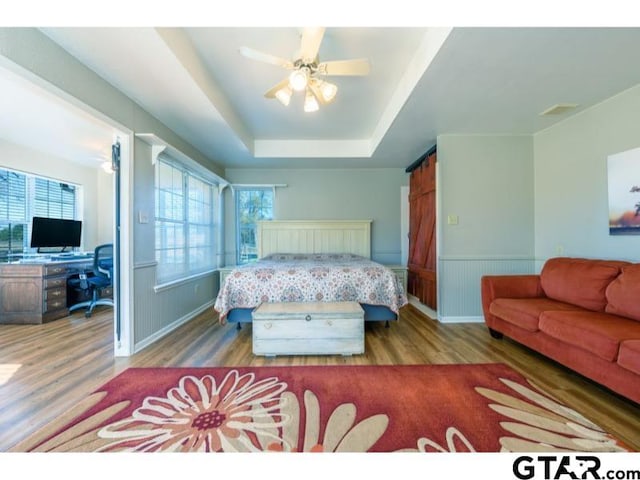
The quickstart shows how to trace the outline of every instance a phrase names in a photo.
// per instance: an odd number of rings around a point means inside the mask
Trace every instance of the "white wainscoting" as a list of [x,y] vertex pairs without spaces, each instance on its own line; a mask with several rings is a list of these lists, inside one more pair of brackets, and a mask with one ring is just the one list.
[[197,276],[192,279],[186,280],[164,288],[159,292],[155,292],[156,272],[156,262],[142,263],[134,265],[135,298],[134,303],[135,320],[134,333],[134,353],[139,351],[199,314],[208,308],[212,308],[215,301],[215,297],[218,287],[218,275],[215,271],[206,276]]
[[439,291],[438,320],[444,323],[480,322],[484,320],[482,311],[480,282],[482,275],[524,274],[534,274],[536,266],[534,256],[522,256],[443,256],[439,258],[438,284]]

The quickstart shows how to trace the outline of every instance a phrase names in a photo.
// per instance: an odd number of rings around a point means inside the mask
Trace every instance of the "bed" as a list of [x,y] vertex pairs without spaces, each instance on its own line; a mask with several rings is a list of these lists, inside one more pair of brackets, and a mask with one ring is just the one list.
[[366,321],[397,321],[400,309],[408,303],[402,284],[390,269],[370,259],[370,220],[357,221],[277,221],[259,222],[257,231],[258,261],[235,268],[226,276],[220,288],[215,304],[221,323],[233,322],[244,323],[251,322],[251,312],[263,302],[316,302],[357,301],[363,308]]

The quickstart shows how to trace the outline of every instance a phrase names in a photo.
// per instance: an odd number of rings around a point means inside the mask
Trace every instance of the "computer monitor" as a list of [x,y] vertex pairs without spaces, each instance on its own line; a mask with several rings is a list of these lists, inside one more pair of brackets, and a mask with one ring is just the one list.
[[60,252],[64,252],[66,248],[80,247],[82,226],[82,222],[77,220],[58,219],[41,217],[33,217],[31,235],[31,248],[37,248],[39,253],[41,248],[61,248]]

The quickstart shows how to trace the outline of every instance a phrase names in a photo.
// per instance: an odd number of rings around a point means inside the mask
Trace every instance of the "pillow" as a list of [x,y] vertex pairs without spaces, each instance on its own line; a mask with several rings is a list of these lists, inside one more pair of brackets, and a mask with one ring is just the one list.
[[588,259],[559,257],[550,259],[545,264],[541,273],[541,285],[547,297],[560,301],[572,304],[593,311],[604,311],[607,304],[605,293],[608,286],[619,274],[622,266],[630,264],[628,262]]
[[607,287],[606,292],[607,303],[606,312],[640,321],[640,264],[633,264],[622,268],[622,273]]

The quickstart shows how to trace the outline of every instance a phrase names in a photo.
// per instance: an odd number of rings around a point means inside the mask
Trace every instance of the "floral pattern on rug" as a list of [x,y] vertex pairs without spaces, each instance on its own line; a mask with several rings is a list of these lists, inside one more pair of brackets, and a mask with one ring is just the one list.
[[491,409],[513,421],[500,422],[501,427],[514,436],[506,435],[499,438],[503,451],[513,452],[560,451],[619,452],[627,451],[618,444],[617,440],[577,412],[567,407],[537,391],[502,377],[500,381],[521,397],[502,393],[491,389],[476,387],[478,393],[495,402],[488,405]]
[[443,446],[428,438],[424,437],[419,438],[417,442],[417,448],[414,449],[410,448],[398,450],[398,452],[418,452],[429,453],[438,452],[445,453],[464,452],[468,453],[476,451],[467,438],[455,427],[449,427],[445,433],[446,446]]
[[273,303],[277,302],[356,301],[361,303],[386,306],[398,315],[400,308],[408,304],[406,293],[393,271],[382,265],[360,256],[351,254],[273,254],[262,259],[258,262],[240,266],[230,273],[221,287],[214,307],[223,323],[229,311],[235,308],[254,308],[265,302]]
[[189,376],[182,377],[178,385],[171,389],[165,397],[147,397],[141,406],[134,411],[130,418],[108,425],[98,432],[98,437],[116,440],[97,451],[189,451],[204,452],[227,451],[249,451],[253,449],[250,434],[260,437],[271,437],[279,439],[272,431],[274,427],[278,427],[287,422],[288,417],[281,412],[287,398],[280,395],[288,385],[272,377],[256,381],[254,373],[241,375],[233,369],[218,383],[211,374],[200,378]]
[[[75,409],[16,446],[12,451],[157,452],[359,452],[378,451],[401,452],[464,452],[487,451],[524,452],[547,451],[583,451],[604,452],[627,451],[621,443],[580,414],[548,396],[526,379],[515,381],[517,374],[491,377],[482,368],[508,372],[508,367],[498,364],[457,366],[317,367],[283,367],[188,369],[135,369],[143,372],[128,377],[126,371],[78,404]],[[160,394],[130,395],[138,390],[138,381],[148,386],[165,385]],[[438,388],[443,382],[448,386],[431,410],[419,408],[437,400]],[[477,372],[470,376],[453,377],[456,367]],[[406,393],[400,393],[401,386],[408,386]],[[146,371],[160,371],[156,376]],[[331,371],[330,378],[321,372]],[[463,397],[452,397],[454,391]],[[399,382],[391,387],[391,380]]]
[[[288,421],[283,422],[280,442],[273,442],[263,445],[264,450],[289,452],[298,451],[294,446],[299,444],[298,433],[302,427],[303,444],[301,452],[367,452],[386,431],[389,421],[388,416],[383,414],[374,415],[356,423],[357,409],[354,403],[345,403],[340,405],[332,411],[326,424],[321,429],[321,419],[320,403],[313,391],[307,390],[304,394],[304,416],[307,420],[302,424],[300,413],[300,407],[297,397],[288,391],[282,395],[287,399],[286,404]],[[324,433],[322,440],[319,436],[322,429]]]

